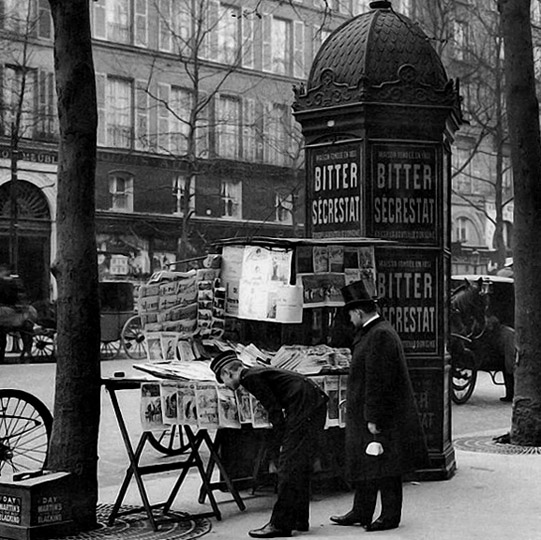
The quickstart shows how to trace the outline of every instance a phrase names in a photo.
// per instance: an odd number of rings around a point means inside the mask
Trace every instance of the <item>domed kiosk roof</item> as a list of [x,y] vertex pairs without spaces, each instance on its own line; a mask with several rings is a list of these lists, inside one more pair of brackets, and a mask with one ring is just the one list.
[[451,105],[458,98],[458,93],[447,76],[440,58],[421,29],[408,18],[394,11],[389,0],[371,1],[371,10],[344,23],[327,38],[314,59],[306,86],[295,90],[296,97],[295,110],[310,108],[325,107],[365,101],[416,103]]

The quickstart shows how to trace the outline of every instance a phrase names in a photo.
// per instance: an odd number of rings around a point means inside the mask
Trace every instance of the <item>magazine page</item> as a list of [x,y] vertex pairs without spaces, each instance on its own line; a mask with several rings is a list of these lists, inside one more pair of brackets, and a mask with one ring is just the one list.
[[326,424],[326,428],[331,427],[339,426],[339,409],[338,405],[339,401],[339,375],[324,375],[324,381],[325,393],[329,396],[328,407],[328,411]]
[[223,428],[240,428],[241,424],[239,418],[239,414],[234,391],[224,386],[217,386],[218,398],[218,407],[219,425]]
[[313,246],[313,265],[314,273],[325,273],[329,272],[329,256],[328,251],[326,246]]
[[163,359],[161,340],[161,332],[145,332],[145,338],[144,342],[146,347],[148,361],[152,362],[155,361],[162,361]]
[[161,398],[160,391],[160,382],[153,382],[151,383],[141,383],[140,415],[141,421],[143,431],[163,431],[165,427],[162,416]]
[[160,332],[160,340],[162,351],[162,358],[168,361],[177,360],[177,353],[176,351],[179,334],[175,332]]
[[160,392],[161,390],[161,404],[164,424],[173,425],[178,424],[178,384],[173,381],[165,381],[160,383],[161,385]]
[[196,427],[198,424],[196,399],[195,384],[194,382],[186,381],[180,381],[177,384],[177,393],[178,421],[180,425],[187,425]]
[[251,394],[243,387],[239,386],[235,393],[236,400],[239,416],[239,420],[241,424],[252,424]]
[[260,401],[250,394],[250,399],[252,415],[252,424],[253,428],[271,428],[272,426],[269,420],[268,413]]
[[216,384],[212,382],[197,382],[196,383],[196,397],[198,424],[200,429],[215,429],[219,427],[218,406],[218,397]]

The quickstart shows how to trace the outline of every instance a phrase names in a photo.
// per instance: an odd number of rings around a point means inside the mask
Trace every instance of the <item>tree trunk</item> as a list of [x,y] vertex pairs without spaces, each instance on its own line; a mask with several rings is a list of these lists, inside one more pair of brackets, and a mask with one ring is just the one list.
[[516,306],[516,325],[519,357],[515,375],[515,396],[512,419],[511,440],[514,444],[540,446],[541,442],[541,331],[541,284],[539,280],[539,268],[541,264],[541,172],[541,145],[539,123],[539,110],[535,87],[532,41],[530,21],[530,0],[500,0],[505,47],[506,88],[515,197],[514,234],[514,266]]
[[54,55],[60,131],[58,166],[57,241],[58,251],[53,270],[58,283],[57,326],[57,365],[53,429],[48,466],[52,470],[70,471],[74,476],[71,497],[76,525],[83,530],[91,527],[96,523],[97,485],[97,448],[100,412],[100,367],[99,356],[100,324],[95,227],[95,181],[97,112],[89,17],[89,0],[49,0],[55,29]]

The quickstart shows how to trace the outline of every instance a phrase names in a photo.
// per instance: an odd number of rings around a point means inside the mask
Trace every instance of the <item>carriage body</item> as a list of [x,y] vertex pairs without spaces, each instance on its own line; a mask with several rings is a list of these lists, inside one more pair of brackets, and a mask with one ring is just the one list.
[[[476,274],[478,275],[453,275],[451,279],[451,324],[449,344],[452,366],[452,397],[454,402],[460,404],[465,403],[471,396],[474,389],[478,371],[485,371],[490,374],[494,383],[506,386],[506,402],[513,392],[513,381],[512,374],[516,355],[514,335],[514,280],[508,277]],[[459,294],[470,295],[470,301],[459,302]],[[471,313],[476,309],[482,309],[482,315]],[[477,320],[477,324],[468,324],[473,319]]]

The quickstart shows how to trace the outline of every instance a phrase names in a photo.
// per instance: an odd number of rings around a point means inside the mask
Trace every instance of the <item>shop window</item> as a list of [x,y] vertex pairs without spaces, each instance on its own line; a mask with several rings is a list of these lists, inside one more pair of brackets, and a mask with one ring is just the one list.
[[242,215],[242,184],[239,182],[225,181],[221,183],[221,217],[228,218],[240,219]]
[[110,175],[109,180],[109,189],[111,196],[111,210],[121,212],[133,212],[133,176],[128,173],[115,173]]

